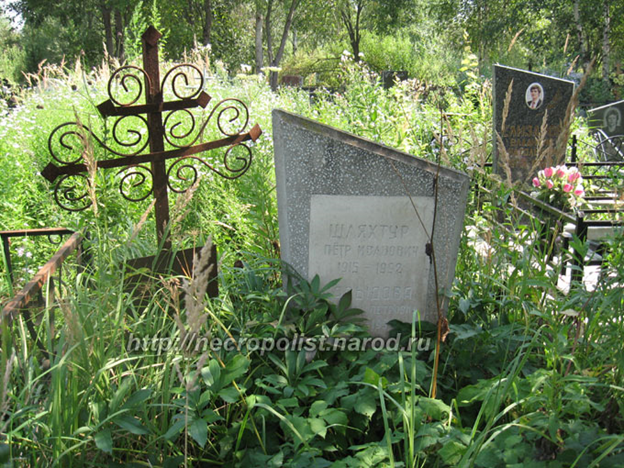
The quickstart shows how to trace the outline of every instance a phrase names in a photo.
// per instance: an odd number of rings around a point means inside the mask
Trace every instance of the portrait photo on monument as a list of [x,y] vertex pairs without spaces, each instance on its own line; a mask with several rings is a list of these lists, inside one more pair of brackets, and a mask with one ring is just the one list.
[[525,97],[527,105],[530,109],[536,109],[540,108],[544,100],[544,91],[542,85],[536,82],[534,82],[528,86],[525,93]]
[[611,135],[615,133],[620,129],[621,121],[621,113],[619,109],[612,107],[605,112],[604,117],[604,127],[607,132]]

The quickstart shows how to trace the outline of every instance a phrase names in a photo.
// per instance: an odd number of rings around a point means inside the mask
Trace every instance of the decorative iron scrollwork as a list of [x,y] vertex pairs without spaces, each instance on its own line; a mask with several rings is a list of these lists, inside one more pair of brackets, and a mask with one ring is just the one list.
[[221,168],[215,166],[204,159],[196,156],[183,156],[172,163],[167,172],[169,189],[177,193],[181,193],[185,192],[197,182],[200,172],[195,165],[200,164],[222,177],[231,180],[241,177],[250,168],[252,161],[252,153],[250,148],[243,143],[229,147],[224,154]]
[[84,154],[88,145],[86,132],[94,136],[88,128],[73,122],[58,125],[52,132],[48,140],[48,149],[52,157],[58,162],[64,165],[73,164],[83,160]]
[[[208,116],[200,126],[196,129],[196,121],[194,116],[188,109],[183,109],[169,112],[165,118],[164,123],[165,130],[164,135],[167,143],[177,148],[183,148],[190,147],[198,143],[199,141],[206,132],[207,126],[216,114],[217,127],[220,133],[225,136],[236,136],[241,134],[245,129],[249,122],[249,112],[247,107],[241,100],[233,98],[227,98],[216,104]],[[184,141],[191,138],[190,142]]]
[[[180,100],[197,98],[204,87],[204,76],[200,69],[194,65],[185,63],[177,65],[170,69],[164,77],[162,81],[161,89],[165,92],[168,88],[170,78],[170,85],[172,93]],[[198,83],[193,85],[194,80]]]
[[[132,156],[144,151],[149,142],[147,122],[144,117],[131,115],[119,118],[113,126],[112,135],[114,142],[122,148],[129,148],[129,151],[116,150],[107,145],[101,140],[96,135],[89,127],[77,122],[68,122],[60,125],[53,130],[48,139],[48,150],[53,159],[63,165],[71,165],[82,161],[87,157],[95,157],[95,154],[85,154],[89,151],[93,153],[99,149],[118,156]],[[141,122],[144,128],[138,130],[134,128],[129,128],[128,123],[134,121]]]
[[[115,122],[112,129],[112,136],[116,144],[123,147],[135,149],[127,153],[113,150],[102,143],[99,144],[108,151],[119,156],[133,156],[145,150],[149,143],[149,130],[147,121],[143,116],[137,115],[129,115],[118,118]],[[129,127],[134,122],[140,122],[142,128],[138,129]],[[123,138],[125,132],[126,138]]]
[[[53,130],[48,140],[48,149],[54,161],[48,164],[42,171],[42,175],[55,185],[54,196],[58,205],[69,211],[81,211],[91,206],[89,170],[118,169],[119,192],[126,200],[136,202],[144,200],[152,194],[158,198],[169,189],[177,193],[183,193],[196,183],[203,171],[207,169],[226,179],[237,179],[248,170],[252,162],[252,151],[244,142],[257,140],[261,133],[260,127],[256,125],[245,134],[249,121],[249,109],[240,99],[227,98],[214,105],[205,119],[192,112],[193,108],[206,108],[212,98],[204,91],[205,78],[201,70],[193,64],[181,64],[173,67],[159,80],[157,55],[154,51],[161,34],[149,27],[144,36],[144,68],[128,65],[114,71],[107,84],[108,100],[96,107],[103,117],[115,119],[106,138],[100,138],[88,127],[78,122],[64,123]],[[157,224],[158,236],[162,234],[168,219],[167,203],[156,204]],[[164,101],[163,96],[175,96],[176,100]]]
[[92,203],[89,193],[90,182],[87,174],[65,174],[56,183],[54,190],[54,196],[55,200],[60,207],[68,211],[77,212],[87,209]]
[[[123,107],[130,106],[138,102],[141,97],[144,96],[144,82],[151,83],[149,75],[142,69],[135,66],[128,65],[119,68],[112,74],[109,80],[107,88],[110,100],[117,106]],[[142,75],[141,79],[138,75]]]
[[[183,142],[193,135],[196,129],[196,121],[194,116],[187,108],[175,111],[169,112],[166,117],[163,124],[165,128],[164,136],[167,143],[177,148],[182,148],[193,145],[201,135],[201,129],[189,145]],[[205,123],[202,127],[202,130],[205,126]]]
[[[116,175],[125,174],[120,178],[119,187],[119,191],[123,198],[129,201],[136,202],[143,201],[153,193],[152,179],[152,172],[146,167],[142,165],[138,165],[123,169]],[[150,186],[145,187],[146,183]],[[149,177],[145,174],[148,173]]]

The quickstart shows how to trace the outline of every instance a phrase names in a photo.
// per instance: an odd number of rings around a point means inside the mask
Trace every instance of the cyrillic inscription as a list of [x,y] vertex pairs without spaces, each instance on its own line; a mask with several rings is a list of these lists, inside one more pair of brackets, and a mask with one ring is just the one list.
[[430,260],[425,251],[432,225],[433,211],[433,197],[413,197],[413,204],[408,197],[350,196],[312,195],[311,200],[309,252],[309,279],[318,273],[324,283],[339,277],[343,279],[332,291],[337,299],[346,291],[353,290],[353,306],[363,309],[374,334],[385,335],[388,331],[383,318],[411,321],[414,309],[424,312],[429,276]]

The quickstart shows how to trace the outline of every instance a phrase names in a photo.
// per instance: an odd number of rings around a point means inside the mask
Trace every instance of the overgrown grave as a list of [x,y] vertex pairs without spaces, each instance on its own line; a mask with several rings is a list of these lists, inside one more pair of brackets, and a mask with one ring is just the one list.
[[[513,194],[509,204],[513,210],[509,212],[515,219],[510,219],[504,215],[504,209],[496,211],[496,217],[489,220],[514,230],[519,225],[528,225],[534,228],[533,237],[528,237],[526,245],[517,246],[521,248],[534,248],[539,255],[552,256],[553,240],[560,236],[564,223],[574,219],[573,215],[562,212],[560,207],[553,207],[544,201],[533,200],[529,193],[532,180],[543,168],[564,164],[569,134],[571,108],[575,87],[574,82],[497,64],[494,68],[493,99],[493,170],[503,185],[513,189],[519,196]],[[493,197],[500,193],[495,181],[493,186],[487,187]]]
[[[129,281],[127,287],[140,292],[139,305],[143,295],[149,294],[149,284],[160,273],[190,276],[193,270],[193,259],[202,247],[177,251],[173,248],[170,236],[169,191],[180,194],[196,188],[203,167],[226,179],[235,179],[245,174],[252,162],[252,153],[247,141],[255,142],[262,133],[257,124],[248,131],[249,113],[245,103],[235,98],[224,99],[216,104],[202,123],[197,122],[189,109],[200,108],[207,109],[212,98],[204,91],[204,76],[196,66],[189,64],[175,65],[161,79],[157,45],[162,34],[151,25],[142,36],[143,52],[143,68],[127,65],[114,71],[108,83],[109,99],[99,105],[98,110],[105,119],[112,119],[112,144],[107,144],[85,125],[78,121],[64,123],[51,132],[48,143],[49,152],[56,163],[50,162],[41,173],[54,187],[54,197],[59,207],[71,211],[82,211],[91,206],[94,174],[100,170],[117,169],[120,177],[119,192],[129,202],[140,202],[153,195],[158,249],[157,255],[130,260],[126,266],[139,272]],[[211,246],[207,292],[212,298],[218,294],[216,245]],[[224,138],[203,142],[204,133],[212,119]],[[204,153],[225,148],[221,161],[199,156]],[[176,100],[164,101],[165,89],[170,89]],[[95,148],[107,155],[102,158],[94,157]]]
[[[589,240],[598,241],[591,249],[603,251],[598,238],[605,232],[614,232],[621,224],[617,219],[619,209],[613,197],[602,195],[595,197],[585,197],[584,187],[593,181],[600,180],[602,184],[611,185],[614,179],[592,173],[596,168],[603,169],[608,165],[614,166],[609,169],[619,171],[618,163],[597,163],[577,160],[577,139],[573,136],[571,156],[568,161],[566,157],[575,100],[575,87],[573,82],[521,70],[496,65],[494,69],[494,168],[499,177],[513,188],[518,197],[513,205],[520,224],[528,224],[537,227],[535,242],[522,246],[534,248],[550,262],[557,258],[560,273],[565,274],[564,263],[572,266],[571,280],[582,281],[584,266],[600,264],[603,259],[592,250],[586,255],[578,249],[570,248],[574,235],[582,242]],[[590,111],[590,124],[603,134],[594,150],[594,154],[604,152],[605,141],[618,131],[615,104],[610,113],[608,106]],[[592,219],[593,215],[609,212],[613,219],[603,220]],[[611,126],[609,134],[598,128],[607,125]],[[609,203],[608,209],[595,205]],[[584,200],[571,199],[578,194]],[[510,221],[499,217],[498,222]],[[566,279],[562,284],[567,289]],[[582,186],[584,176],[586,185]]]
[[411,323],[415,309],[423,320],[442,324],[447,305],[445,294],[452,285],[462,229],[469,185],[468,175],[459,172],[281,110],[273,110],[273,123],[281,258],[289,267],[285,272],[285,278],[307,280],[324,286],[341,277],[339,282],[327,290],[337,299],[350,297],[352,306],[363,310],[371,335],[387,337],[391,328],[387,323],[393,320]]

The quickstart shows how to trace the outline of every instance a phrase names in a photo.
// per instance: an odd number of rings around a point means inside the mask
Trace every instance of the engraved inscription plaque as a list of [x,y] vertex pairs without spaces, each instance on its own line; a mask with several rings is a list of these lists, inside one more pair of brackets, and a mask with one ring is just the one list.
[[430,236],[435,200],[431,197],[413,197],[414,206],[408,197],[354,196],[338,195],[311,195],[308,275],[311,279],[318,273],[323,284],[337,277],[342,279],[332,291],[337,299],[352,289],[353,306],[365,310],[368,327],[374,334],[385,336],[389,332],[388,320],[396,319],[406,322],[411,322],[414,309],[424,314],[427,303],[427,290],[429,279],[430,260],[424,250]]

